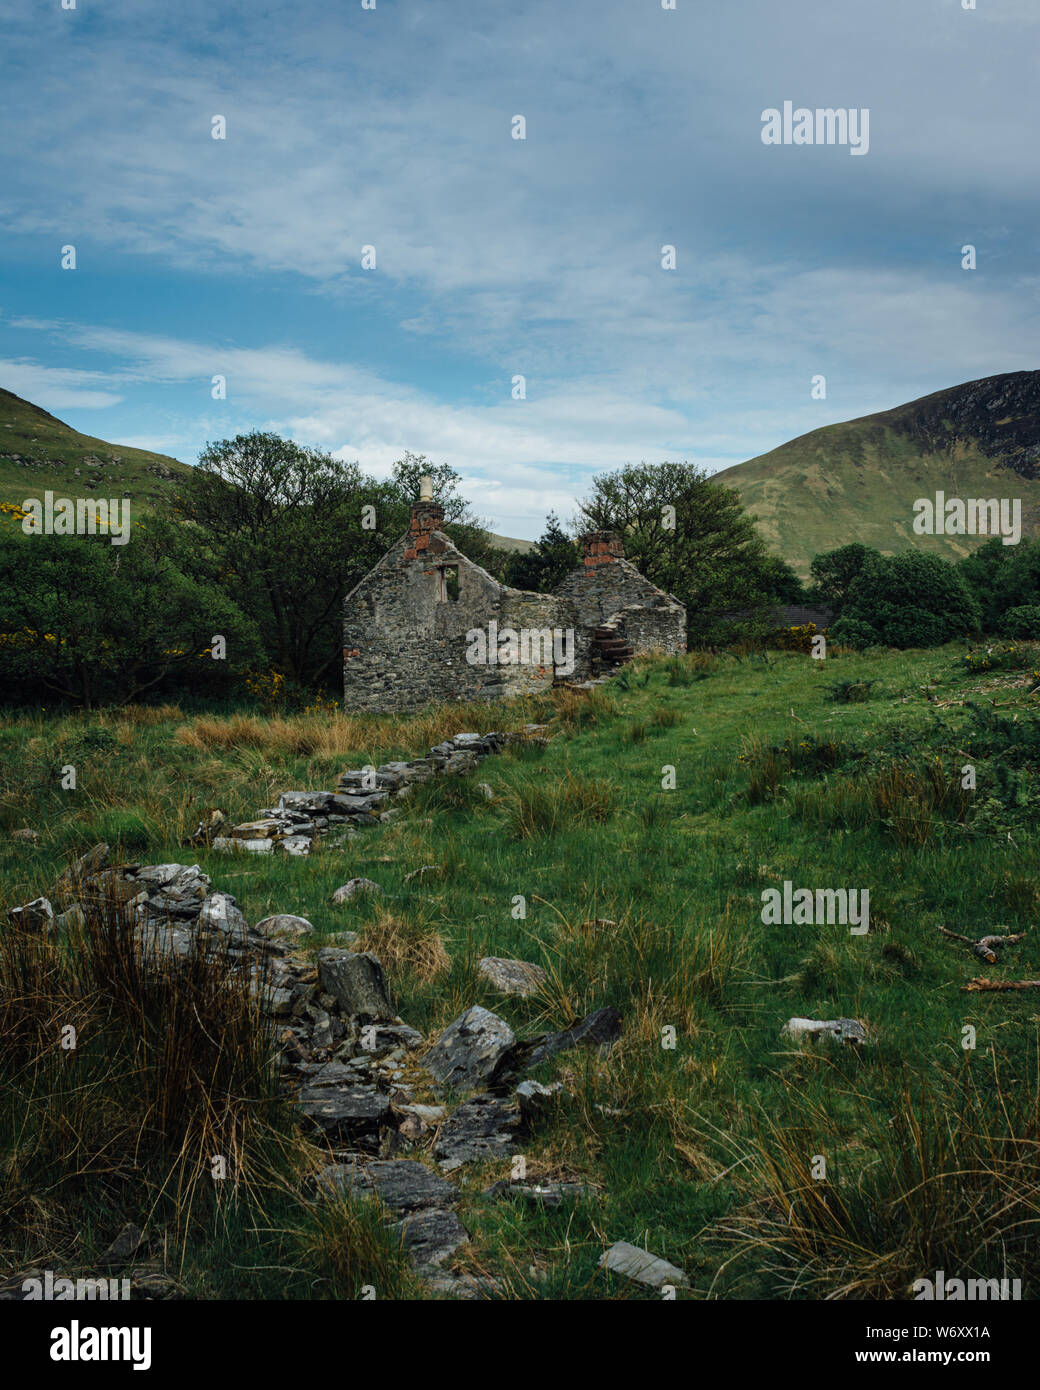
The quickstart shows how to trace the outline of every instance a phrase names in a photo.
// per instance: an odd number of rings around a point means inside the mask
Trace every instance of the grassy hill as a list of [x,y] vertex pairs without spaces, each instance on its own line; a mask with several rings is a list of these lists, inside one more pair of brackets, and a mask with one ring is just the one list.
[[[171,457],[123,445],[116,445],[80,433],[33,403],[0,388],[0,503],[19,504],[50,489],[59,494],[130,497],[140,512],[152,512],[165,505],[176,491],[180,479],[190,471],[190,466]],[[531,551],[535,542],[491,533],[494,544],[505,551]]]
[[959,560],[980,542],[970,537],[917,536],[912,529],[914,500],[942,491],[949,497],[1021,498],[1024,535],[1040,535],[1040,372],[1022,372],[986,378],[942,391],[893,409],[815,430],[756,458],[717,473],[716,479],[738,490],[772,548],[804,575],[813,555],[857,540],[888,554],[917,547]]
[[38,406],[0,388],[0,502],[20,503],[49,489],[64,495],[129,496],[141,511],[153,511],[168,501],[189,466],[171,457],[108,442],[78,432]]

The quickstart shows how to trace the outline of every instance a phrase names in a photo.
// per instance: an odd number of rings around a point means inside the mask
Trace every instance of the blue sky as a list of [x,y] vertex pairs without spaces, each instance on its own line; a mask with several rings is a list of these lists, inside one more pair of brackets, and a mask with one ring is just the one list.
[[[382,476],[406,448],[455,465],[478,512],[506,534],[537,537],[550,506],[567,519],[594,472],[632,462],[684,458],[715,471],[820,425],[882,409],[964,380],[1037,366],[1037,71],[1040,13],[1036,0],[881,0],[677,0],[674,12],[654,0],[379,0],[367,11],[358,0],[176,0],[5,1],[0,62],[4,133],[0,159],[0,382],[90,434],[195,460],[206,441],[261,427],[334,451]],[[810,107],[870,108],[870,153],[860,158],[839,146],[764,146],[761,113],[788,100]],[[962,244],[977,246],[978,269],[961,269]],[[227,376],[227,400],[210,399],[213,375]],[[677,270],[660,269],[662,245],[676,246]],[[827,377],[826,400],[810,398],[813,375]],[[212,116],[226,117],[227,140],[211,139]],[[59,268],[65,244],[76,246],[77,269]],[[361,269],[363,245],[376,246],[377,269]],[[527,119],[526,141],[509,135],[514,114]],[[512,400],[511,379],[526,376],[527,400]]]

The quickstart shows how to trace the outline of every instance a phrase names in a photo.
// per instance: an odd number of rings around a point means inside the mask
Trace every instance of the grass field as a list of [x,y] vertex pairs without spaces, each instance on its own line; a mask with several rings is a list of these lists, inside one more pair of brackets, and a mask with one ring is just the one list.
[[[1036,651],[965,664],[963,645],[924,652],[836,653],[823,663],[797,653],[703,654],[637,665],[591,695],[562,689],[542,701],[443,710],[396,718],[190,716],[170,707],[76,717],[8,717],[0,731],[0,859],[6,908],[44,893],[70,857],[105,839],[138,862],[198,862],[254,921],[274,911],[301,914],[315,923],[314,949],[330,932],[352,927],[383,961],[403,1019],[431,1035],[475,1002],[497,1011],[522,1035],[562,1026],[607,1003],[621,1010],[624,1034],[609,1056],[572,1051],[542,1070],[567,1088],[525,1148],[528,1177],[586,1177],[599,1196],[551,1211],[480,1195],[510,1164],[465,1168],[461,1216],[474,1238],[455,1264],[500,1280],[502,1297],[533,1299],[659,1298],[596,1268],[603,1248],[619,1239],[642,1245],[688,1272],[691,1298],[909,1297],[913,1280],[934,1274],[1021,1279],[1030,1298],[1038,1283],[1040,994],[961,992],[971,978],[1040,979],[1035,772]],[[319,1213],[298,1196],[299,1176],[321,1162],[272,1097],[250,1176],[228,1196],[202,1192],[191,1211],[160,1175],[173,1156],[101,1162],[82,1135],[83,1087],[23,1058],[7,1065],[0,1119],[0,1269],[90,1264],[126,1218],[165,1232],[165,1261],[190,1295],[212,1297],[354,1297],[367,1281],[392,1298],[419,1292],[384,1230],[365,1208]],[[548,748],[520,746],[485,762],[473,778],[439,780],[423,787],[402,818],[309,858],[232,858],[180,844],[211,808],[248,820],[285,790],[330,787],[344,768],[420,753],[453,731],[515,727],[533,718],[552,722]],[[784,884],[870,890],[870,933],[833,925],[764,925],[761,894]],[[504,1001],[475,972],[481,955],[513,956],[544,965],[551,981],[539,997]],[[790,1016],[862,1019],[871,1034],[866,1047],[787,1040],[780,1031]],[[937,928],[970,935],[1028,933],[988,966]],[[387,896],[330,907],[332,890],[358,874],[377,880]],[[39,1116],[66,1114],[78,1089],[82,1130],[75,1142]],[[75,764],[78,790],[61,791],[58,769]],[[23,824],[40,832],[36,845],[10,835]],[[961,788],[965,765],[976,767],[977,790]],[[91,1040],[85,1035],[76,1064],[89,1069]],[[405,882],[423,864],[438,870]]]

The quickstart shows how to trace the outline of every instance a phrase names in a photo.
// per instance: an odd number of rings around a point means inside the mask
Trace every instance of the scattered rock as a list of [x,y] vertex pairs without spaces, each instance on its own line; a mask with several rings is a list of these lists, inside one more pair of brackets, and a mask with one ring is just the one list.
[[24,905],[10,909],[7,915],[12,924],[27,930],[38,930],[48,926],[54,921],[54,914],[51,902],[45,897],[40,897]]
[[265,936],[279,936],[297,938],[310,933],[315,929],[308,919],[290,914],[276,914],[263,919],[256,924],[255,930]]
[[355,878],[350,880],[335,891],[332,896],[332,902],[337,905],[341,905],[352,900],[361,894],[368,893],[383,894],[383,890],[380,885],[367,878]]
[[820,1035],[837,1039],[843,1043],[862,1044],[868,1041],[867,1030],[862,1023],[854,1019],[844,1018],[827,1021],[813,1020],[805,1018],[791,1018],[784,1027],[783,1033],[798,1042],[806,1036]]
[[668,1262],[624,1241],[613,1244],[601,1257],[599,1263],[600,1267],[645,1285],[658,1288],[669,1284],[688,1288],[689,1280],[685,1273]]
[[440,1265],[458,1249],[469,1241],[469,1234],[454,1211],[432,1208],[414,1213],[395,1225],[394,1229],[399,1232],[411,1263],[419,1270],[434,1268]]
[[494,1198],[507,1197],[520,1197],[531,1205],[558,1208],[566,1202],[599,1197],[599,1191],[591,1185],[582,1181],[550,1181],[539,1183],[503,1181],[492,1184],[483,1195]]
[[516,1044],[515,1036],[504,1020],[481,1006],[473,1006],[447,1027],[425,1059],[425,1065],[435,1079],[460,1091],[473,1090],[482,1084],[490,1083],[503,1062],[509,1057]]
[[218,891],[206,897],[202,905],[198,918],[198,926],[200,930],[217,932],[230,937],[244,939],[247,929],[246,919],[232,896]]
[[530,1044],[525,1044],[524,1069],[530,1070],[561,1052],[578,1045],[591,1046],[596,1045],[607,1050],[621,1035],[621,1017],[618,1011],[610,1005],[594,1012],[570,1028],[556,1033],[546,1035]]
[[390,1100],[374,1085],[361,1085],[351,1086],[312,1086],[301,1089],[297,1107],[302,1117],[330,1138],[359,1141],[366,1137],[377,1138],[379,1127],[390,1120]]
[[274,841],[270,839],[242,839],[227,837],[215,837],[212,842],[212,849],[234,852],[245,852],[259,854],[268,854],[273,852],[274,846]]
[[519,1104],[516,1099],[480,1094],[459,1105],[442,1125],[434,1150],[444,1172],[452,1171],[466,1163],[496,1159],[514,1153],[523,1129],[523,1119]]
[[424,1039],[421,1032],[404,1024],[371,1023],[361,1027],[360,1046],[366,1052],[374,1056],[397,1049],[413,1049],[421,1045]]
[[443,865],[439,864],[433,865],[423,865],[405,875],[404,882],[409,882],[416,878],[423,879],[427,874],[443,872]]
[[397,1213],[409,1213],[429,1208],[444,1207],[454,1204],[459,1198],[458,1189],[418,1161],[402,1159],[362,1161],[331,1165],[323,1170],[317,1180],[319,1189],[326,1192],[375,1196],[386,1206]]
[[343,949],[327,947],[318,951],[318,972],[322,988],[336,1000],[343,1012],[350,1017],[393,1020],[396,1014],[388,996],[385,978],[381,964],[375,956],[367,952],[356,953]]
[[504,958],[484,957],[478,963],[478,973],[486,978],[503,994],[527,996],[537,993],[547,978],[545,970],[536,964]]
[[108,864],[110,849],[108,843],[99,843],[69,865],[57,880],[53,892],[58,899],[68,892],[74,892],[83,881],[100,872]]

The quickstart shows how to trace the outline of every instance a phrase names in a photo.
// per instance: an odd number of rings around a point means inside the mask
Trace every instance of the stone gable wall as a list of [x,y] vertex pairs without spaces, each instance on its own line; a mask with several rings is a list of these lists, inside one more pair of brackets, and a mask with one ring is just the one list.
[[[554,683],[553,665],[474,665],[467,661],[467,632],[496,621],[499,629],[564,627],[570,612],[551,595],[527,593],[504,586],[458,551],[445,534],[436,530],[417,536],[411,533],[398,542],[346,598],[343,636],[344,702],[346,709],[401,710],[417,708],[427,703],[489,699],[544,690]],[[453,568],[458,576],[458,598],[448,597],[440,574]]]
[[[429,703],[497,699],[549,689],[556,679],[583,680],[594,673],[593,644],[596,628],[611,622],[637,653],[686,651],[686,615],[684,606],[645,579],[622,555],[622,541],[613,533],[599,532],[586,539],[584,562],[549,595],[507,588],[462,554],[440,528],[445,514],[435,502],[421,501],[413,506],[410,529],[345,599],[343,638],[344,704],[348,710],[410,710]],[[488,627],[493,624],[499,636],[509,629],[553,635],[557,628],[568,633],[574,656],[574,670],[558,670],[541,646],[532,659],[500,665],[493,661],[474,663],[467,633],[480,628],[488,637],[489,654],[497,649]],[[452,570],[457,577],[457,594],[446,577]]]

